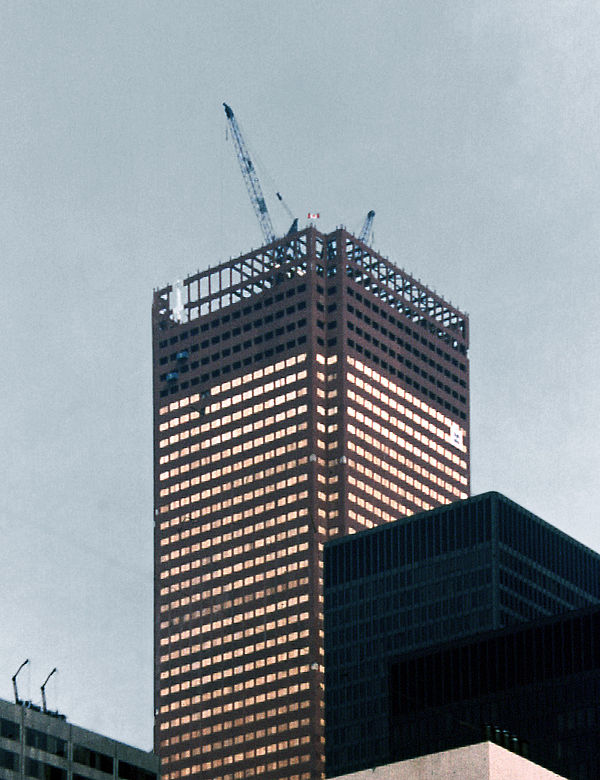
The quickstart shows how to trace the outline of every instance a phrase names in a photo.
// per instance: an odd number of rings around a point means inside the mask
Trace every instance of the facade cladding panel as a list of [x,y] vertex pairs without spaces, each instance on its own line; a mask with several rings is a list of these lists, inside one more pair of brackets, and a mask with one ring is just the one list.
[[465,316],[342,229],[326,236],[310,228],[258,251],[187,278],[181,285],[155,291],[153,310],[155,441],[155,746],[162,759],[164,780],[188,776],[227,780],[251,777],[300,780],[324,776],[322,552],[326,538],[351,532],[466,497],[469,491],[468,326]]
[[426,651],[390,663],[390,711],[391,755],[396,761],[477,742],[487,727],[507,734],[509,740],[525,745],[532,761],[573,780],[597,780],[600,759],[600,609],[595,607],[528,624]]
[[329,541],[324,550],[325,570],[326,760],[328,777],[390,762],[388,662],[390,657],[459,637],[464,637],[600,602],[600,556],[498,493],[487,493],[350,537]]

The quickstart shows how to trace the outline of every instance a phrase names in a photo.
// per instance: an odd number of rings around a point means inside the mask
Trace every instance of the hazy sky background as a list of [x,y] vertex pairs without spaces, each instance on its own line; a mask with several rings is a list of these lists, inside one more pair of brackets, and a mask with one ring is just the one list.
[[[152,289],[261,244],[261,236],[230,144],[226,142],[222,101],[231,103],[253,149],[298,216],[319,210],[324,232],[342,223],[357,233],[369,208],[376,211],[374,246],[471,315],[472,491],[498,490],[595,549],[600,550],[599,398],[600,10],[597,0],[467,0],[182,2],[1,0],[0,5],[0,251],[4,284],[0,546],[0,697],[12,699],[11,676],[27,656],[32,662],[20,675],[20,693],[39,702],[39,687],[54,665],[60,670],[47,686],[48,703],[78,724],[148,749],[152,740],[152,473],[150,308]],[[283,233],[290,221],[270,198],[275,229]]]

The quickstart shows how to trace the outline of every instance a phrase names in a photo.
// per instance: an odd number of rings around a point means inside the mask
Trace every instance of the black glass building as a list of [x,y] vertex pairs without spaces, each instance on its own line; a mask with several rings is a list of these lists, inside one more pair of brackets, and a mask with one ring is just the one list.
[[488,731],[488,738],[498,735],[510,748],[514,742],[535,763],[572,780],[598,780],[600,762],[600,608],[593,607],[460,641],[409,655],[390,664],[389,671],[391,756],[395,761],[477,743]]
[[335,776],[391,761],[389,665],[392,657],[448,641],[600,603],[600,556],[497,492],[491,492],[343,538],[332,539],[325,547],[325,631],[326,775]]

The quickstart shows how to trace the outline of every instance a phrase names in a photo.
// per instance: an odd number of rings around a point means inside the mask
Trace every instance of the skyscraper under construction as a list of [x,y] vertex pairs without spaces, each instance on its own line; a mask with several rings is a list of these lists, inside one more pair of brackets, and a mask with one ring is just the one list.
[[190,276],[179,285],[155,291],[153,306],[155,522],[155,743],[165,778],[308,780],[324,776],[322,572],[323,542],[334,535],[350,533],[469,496],[468,317],[342,228],[327,235],[309,227],[243,256]]

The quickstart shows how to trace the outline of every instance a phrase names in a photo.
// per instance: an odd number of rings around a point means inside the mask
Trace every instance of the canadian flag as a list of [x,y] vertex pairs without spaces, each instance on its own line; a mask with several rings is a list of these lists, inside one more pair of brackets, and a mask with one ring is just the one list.
[[308,213],[308,219],[317,219],[321,216],[320,215],[319,213]]

